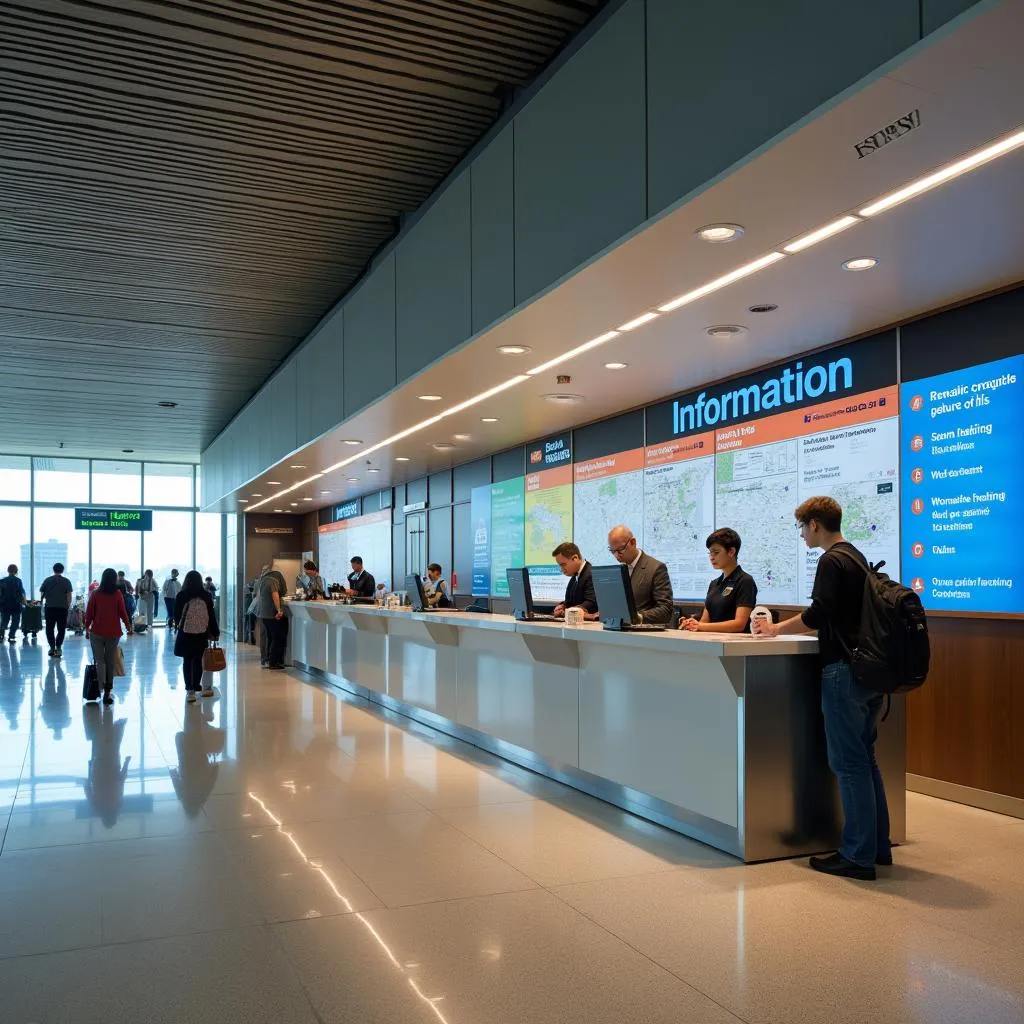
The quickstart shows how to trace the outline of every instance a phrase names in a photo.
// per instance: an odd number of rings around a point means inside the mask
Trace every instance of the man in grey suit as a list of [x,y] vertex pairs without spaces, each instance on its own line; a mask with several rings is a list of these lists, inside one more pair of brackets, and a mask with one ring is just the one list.
[[628,567],[635,603],[641,622],[653,624],[670,624],[673,615],[672,588],[666,565],[641,551],[631,530],[623,524],[612,529],[608,537],[608,551],[618,562]]

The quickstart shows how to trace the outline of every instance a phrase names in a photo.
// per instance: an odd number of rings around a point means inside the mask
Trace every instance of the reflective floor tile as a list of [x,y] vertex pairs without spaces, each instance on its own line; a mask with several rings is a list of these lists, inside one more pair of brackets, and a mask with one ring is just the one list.
[[592,1024],[737,1024],[737,1018],[548,894],[534,891],[278,926],[277,933],[324,1023],[365,1022],[400,1024],[436,1020],[448,1024],[471,1022],[522,1022],[556,1024],[578,1021]]

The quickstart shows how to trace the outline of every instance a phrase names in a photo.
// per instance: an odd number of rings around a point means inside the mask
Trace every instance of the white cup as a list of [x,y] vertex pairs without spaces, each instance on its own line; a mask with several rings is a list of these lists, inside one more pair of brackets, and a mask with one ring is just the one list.
[[581,607],[571,607],[565,610],[565,622],[566,626],[575,627],[583,626],[585,620],[584,611]]

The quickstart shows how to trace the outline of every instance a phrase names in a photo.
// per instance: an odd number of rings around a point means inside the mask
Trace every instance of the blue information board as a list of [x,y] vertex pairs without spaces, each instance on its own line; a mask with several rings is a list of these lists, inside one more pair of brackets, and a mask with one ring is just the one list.
[[930,610],[1024,614],[1024,548],[1020,541],[1024,499],[1024,477],[1020,462],[1021,440],[1024,435],[1024,354],[903,384],[901,388],[902,521],[903,577]]
[[471,522],[473,534],[473,566],[471,592],[473,596],[490,596],[491,538],[491,485],[473,488],[471,495]]

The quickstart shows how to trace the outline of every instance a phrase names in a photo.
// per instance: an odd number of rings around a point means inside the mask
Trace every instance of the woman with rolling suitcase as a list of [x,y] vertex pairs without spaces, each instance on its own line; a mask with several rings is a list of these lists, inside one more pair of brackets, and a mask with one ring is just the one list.
[[112,704],[113,678],[120,668],[118,653],[122,622],[128,637],[132,636],[132,623],[121,591],[118,586],[118,575],[111,567],[103,571],[99,588],[90,596],[85,615],[86,635],[90,638],[99,686],[103,693],[103,704]]

